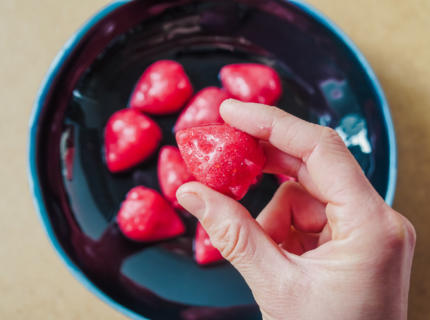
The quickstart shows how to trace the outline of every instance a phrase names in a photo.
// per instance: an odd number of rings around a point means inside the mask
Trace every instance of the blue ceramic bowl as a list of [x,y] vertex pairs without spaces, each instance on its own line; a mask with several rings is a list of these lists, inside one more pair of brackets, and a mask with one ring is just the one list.
[[[394,196],[396,176],[396,148],[394,132],[388,106],[381,88],[373,72],[363,56],[348,38],[332,23],[313,8],[299,1],[252,0],[218,1],[187,1],[115,1],[91,18],[66,44],[52,64],[36,100],[31,121],[29,151],[30,181],[35,203],[43,225],[55,249],[75,277],[101,299],[133,319],[260,319],[259,314],[248,288],[234,269],[226,263],[204,268],[198,267],[192,260],[192,239],[195,223],[190,216],[182,216],[188,228],[187,234],[177,239],[151,244],[132,243],[121,235],[115,223],[115,215],[124,196],[131,187],[141,184],[158,189],[156,173],[156,156],[130,171],[115,175],[108,172],[103,160],[103,128],[108,118],[114,111],[127,106],[130,93],[138,77],[149,64],[159,59],[174,59],[182,63],[197,90],[209,85],[220,85],[217,76],[218,71],[224,64],[249,61],[265,63],[276,69],[282,77],[284,94],[278,106],[304,119],[336,128],[379,193],[391,204]],[[277,186],[276,178],[268,176],[242,201],[255,216],[272,195]],[[155,118],[163,130],[163,144],[175,144],[171,130],[177,115]]]

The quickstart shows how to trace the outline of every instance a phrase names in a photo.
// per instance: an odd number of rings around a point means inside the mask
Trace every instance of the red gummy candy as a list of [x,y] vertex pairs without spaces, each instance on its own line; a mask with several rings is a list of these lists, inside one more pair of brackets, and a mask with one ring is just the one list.
[[161,140],[162,135],[161,130],[157,124],[150,118],[133,109],[124,109],[114,113],[109,119],[105,129],[105,153],[108,169],[112,172],[116,172],[125,170],[141,162],[151,155],[157,148]]
[[195,249],[194,256],[197,263],[201,265],[205,265],[219,261],[223,260],[222,256],[218,249],[213,246],[208,235],[199,222],[197,225],[195,239]]
[[122,204],[117,216],[117,221],[120,229],[125,236],[130,239],[136,241],[157,241],[174,237],[183,234],[185,230],[185,226],[174,210],[162,196],[154,190],[141,186],[137,186],[130,190]]
[[232,97],[245,102],[252,102],[273,105],[278,101],[282,93],[282,84],[279,76],[275,70],[265,65],[253,63],[244,63],[240,64],[233,64],[224,66],[220,72],[220,78],[224,88],[225,88]]
[[265,161],[265,156],[257,140],[245,133],[229,126],[225,124],[190,128],[177,132],[176,139],[182,156],[189,170],[197,180],[218,191],[238,200],[242,199],[248,190],[250,186],[256,182],[256,178],[261,174]]
[[154,63],[147,68],[139,79],[130,99],[130,107],[138,109],[140,111],[158,115],[174,113],[180,110],[193,93],[193,89],[191,83],[182,66],[177,62],[169,60],[161,60]]
[[215,87],[207,87],[198,92],[193,98],[181,114],[176,122],[174,131],[176,132],[183,129],[209,124],[224,123],[219,113],[219,106],[224,100],[229,98],[229,96],[225,90]]
[[196,179],[189,173],[187,168],[177,147],[171,146],[164,146],[159,153],[158,166],[158,176],[159,182],[162,192],[166,199],[170,201],[175,208],[182,208],[177,201],[176,194],[177,189],[183,184]]

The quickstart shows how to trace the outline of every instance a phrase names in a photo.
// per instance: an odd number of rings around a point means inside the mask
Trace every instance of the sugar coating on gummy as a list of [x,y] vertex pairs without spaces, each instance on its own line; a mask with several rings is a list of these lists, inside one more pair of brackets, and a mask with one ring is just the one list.
[[233,98],[246,102],[262,103],[263,104],[274,105],[279,99],[282,93],[282,84],[279,76],[275,70],[265,65],[254,63],[242,63],[238,64],[225,65],[220,72],[220,78],[223,86]]
[[194,178],[188,170],[177,147],[173,146],[164,146],[160,151],[158,161],[158,167],[157,169],[159,185],[165,198],[171,202],[174,207],[178,208],[182,208],[177,201],[176,194],[177,189],[184,183],[195,180]]
[[125,200],[122,202],[121,207],[117,215],[117,223],[122,233],[128,238],[135,241],[157,241],[178,236],[184,233],[185,227],[182,221],[170,205],[159,193],[152,189],[141,186],[138,186],[131,189],[128,193]]
[[175,113],[180,110],[192,95],[193,91],[192,85],[181,64],[171,60],[161,60],[152,64],[147,68],[139,79],[134,89],[130,99],[130,107],[135,108],[143,112],[159,115]]
[[219,113],[220,104],[225,100],[229,98],[229,96],[225,90],[215,87],[208,87],[199,91],[191,100],[179,116],[174,129],[175,132],[184,129],[202,125],[224,123],[224,122]]
[[247,192],[250,186],[254,184],[261,173],[265,162],[265,156],[257,140],[251,136],[226,124],[190,128],[177,132],[176,139],[182,156],[189,170],[197,180],[218,191],[238,200],[242,199]]
[[105,128],[104,137],[104,144],[106,161],[108,169],[112,172],[119,172],[131,168],[151,156],[158,147],[162,137],[161,129],[152,119],[136,110],[127,108],[115,112],[109,119]]

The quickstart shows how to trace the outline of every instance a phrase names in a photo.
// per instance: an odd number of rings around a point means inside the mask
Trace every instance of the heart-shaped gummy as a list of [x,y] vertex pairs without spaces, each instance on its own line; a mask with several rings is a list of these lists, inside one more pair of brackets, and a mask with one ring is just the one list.
[[147,158],[157,149],[162,137],[161,129],[153,120],[134,109],[127,108],[116,112],[109,119],[105,129],[105,155],[108,168],[111,172],[116,172],[128,169],[143,161]]
[[252,102],[273,105],[278,101],[282,93],[282,84],[279,76],[275,70],[265,65],[253,63],[242,63],[240,64],[233,64],[224,66],[220,72],[220,78],[223,86],[232,97],[245,102]]
[[144,112],[157,115],[168,114],[176,112],[183,107],[187,100],[191,97],[193,90],[191,83],[182,66],[177,62],[169,60],[161,60],[154,63],[147,68],[139,79],[131,96],[130,102],[130,106]]
[[179,131],[176,135],[176,139],[182,156],[190,172],[197,180],[218,191],[238,200],[242,199],[247,192],[250,186],[257,181],[257,176],[261,175],[265,160],[265,156],[257,140],[251,136],[226,124],[190,128]]
[[229,96],[225,90],[215,87],[208,87],[199,91],[191,100],[187,106],[182,112],[175,125],[175,132],[183,129],[209,124],[224,123],[219,113],[219,106],[224,100],[229,98]]
[[174,210],[166,200],[156,191],[142,186],[137,186],[130,190],[122,204],[117,216],[117,222],[122,233],[128,238],[135,241],[157,241],[174,237],[183,234],[185,230],[185,226]]

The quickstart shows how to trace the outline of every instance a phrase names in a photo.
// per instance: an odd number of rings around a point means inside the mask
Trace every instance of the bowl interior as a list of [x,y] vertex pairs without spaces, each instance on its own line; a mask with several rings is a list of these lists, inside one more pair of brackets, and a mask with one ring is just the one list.
[[[139,244],[128,241],[120,233],[115,223],[115,215],[127,191],[134,186],[143,185],[159,189],[156,171],[157,155],[130,171],[112,175],[105,167],[103,153],[103,130],[109,116],[115,111],[127,106],[130,94],[137,79],[148,65],[159,59],[174,59],[183,65],[193,84],[195,91],[210,85],[220,86],[218,71],[223,65],[238,62],[258,62],[270,65],[278,71],[282,78],[284,94],[278,105],[287,111],[307,120],[336,128],[376,189],[383,197],[387,196],[391,166],[388,133],[380,99],[373,83],[353,52],[330,30],[292,3],[279,1],[133,1],[124,4],[103,17],[80,38],[58,70],[40,107],[40,115],[37,121],[36,154],[37,177],[40,183],[47,220],[55,233],[55,237],[69,258],[101,292],[136,314],[155,319],[251,319],[260,317],[250,291],[238,273],[227,263],[204,268],[196,266],[192,257],[192,239],[196,222],[188,214],[182,213],[188,228],[186,235],[177,239],[151,244]],[[278,187],[274,176],[265,175],[259,185],[250,191],[243,201],[254,216],[263,208]],[[175,144],[172,128],[177,115],[154,118],[163,130],[163,144]]]

